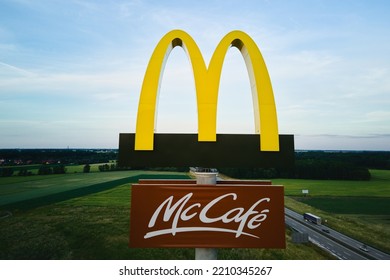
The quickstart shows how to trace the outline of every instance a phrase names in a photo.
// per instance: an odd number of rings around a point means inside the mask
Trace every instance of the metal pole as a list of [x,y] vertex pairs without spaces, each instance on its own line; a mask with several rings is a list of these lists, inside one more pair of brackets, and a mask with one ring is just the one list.
[[[196,177],[196,181],[197,185],[216,185],[217,177],[218,173],[215,169],[203,168],[197,168],[195,172],[194,173]],[[217,249],[213,248],[196,248],[195,251],[195,260],[217,260]]]

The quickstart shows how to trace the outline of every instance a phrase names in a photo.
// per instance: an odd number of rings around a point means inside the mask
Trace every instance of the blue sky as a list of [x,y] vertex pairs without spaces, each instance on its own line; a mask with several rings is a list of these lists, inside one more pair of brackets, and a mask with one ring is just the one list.
[[[251,1],[209,0],[205,1],[81,0],[0,0],[0,148],[117,148],[119,133],[134,132],[140,90],[147,64],[155,46],[163,35],[173,29],[183,29],[195,39],[207,63],[220,39],[231,30],[242,30],[249,34],[258,44],[269,70],[277,106],[280,134],[295,134],[296,149],[327,149],[390,150],[390,19],[390,1],[334,1],[330,0],[292,1]],[[175,48],[168,60],[161,85],[156,132],[197,133],[195,93],[191,67],[182,48]],[[218,133],[254,133],[254,126],[251,96],[248,77],[243,59],[237,49],[231,49],[226,58],[222,74],[218,108]]]

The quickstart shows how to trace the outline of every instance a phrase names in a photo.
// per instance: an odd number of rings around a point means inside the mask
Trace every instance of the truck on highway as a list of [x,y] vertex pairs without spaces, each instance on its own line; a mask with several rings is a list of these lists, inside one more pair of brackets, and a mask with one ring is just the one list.
[[309,221],[315,224],[320,225],[321,225],[321,217],[319,217],[310,213],[304,213],[303,215],[303,219],[307,221]]

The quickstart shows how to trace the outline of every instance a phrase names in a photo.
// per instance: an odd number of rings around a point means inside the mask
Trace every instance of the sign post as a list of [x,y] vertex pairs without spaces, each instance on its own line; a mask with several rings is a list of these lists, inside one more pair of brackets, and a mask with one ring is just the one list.
[[[212,169],[197,168],[195,172],[194,173],[196,177],[196,184],[199,185],[216,185],[217,177],[218,173],[213,171]],[[195,260],[217,260],[217,256],[218,252],[216,248],[196,248],[195,251]]]
[[[135,168],[156,167],[212,166],[216,168],[292,167],[294,163],[294,135],[279,135],[275,102],[270,79],[262,56],[255,42],[246,33],[239,31],[233,31],[227,34],[218,45],[207,68],[196,42],[185,31],[173,30],[165,35],[155,48],[146,71],[140,97],[135,134],[121,133],[119,139],[118,166]],[[131,191],[130,229],[129,246],[135,248],[195,248],[195,260],[217,260],[217,248],[285,248],[284,188],[264,181],[259,182],[235,180],[217,181],[217,169],[197,168],[194,173],[196,180],[139,180],[139,184],[132,184]],[[158,93],[163,70],[171,50],[177,46],[182,47],[190,59],[194,75],[198,113],[198,134],[154,134]],[[255,134],[216,134],[217,104],[221,70],[226,53],[230,47],[236,47],[241,53],[247,67],[252,91],[253,108],[255,120]]]

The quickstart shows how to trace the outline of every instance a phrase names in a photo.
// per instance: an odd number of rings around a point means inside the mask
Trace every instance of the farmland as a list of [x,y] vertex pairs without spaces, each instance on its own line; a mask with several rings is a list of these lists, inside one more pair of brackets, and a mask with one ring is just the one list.
[[[370,170],[373,178],[369,181],[343,181],[321,180],[302,180],[280,179],[272,180],[276,184],[281,184],[285,186],[285,202],[286,206],[300,213],[309,212],[315,213],[323,218],[329,226],[361,241],[367,243],[384,251],[390,252],[390,170]],[[305,196],[302,193],[302,189],[309,190],[309,194]]]
[[[135,182],[140,178],[188,178],[187,173],[165,173],[130,171],[119,172],[57,175],[43,176],[32,176],[34,185],[29,187],[28,178],[22,180],[18,177],[7,178],[0,185],[10,199],[14,194],[13,203],[7,205],[4,201],[0,209],[12,212],[12,216],[0,220],[0,259],[194,259],[194,249],[138,249],[128,248],[129,229],[130,189],[131,182]],[[287,245],[287,250],[235,249],[219,249],[219,259],[328,259],[332,257],[313,245],[294,244],[290,242],[290,232],[286,231]],[[32,194],[31,189],[36,189],[42,197],[27,198],[27,194]],[[15,192],[11,194],[10,185]],[[88,181],[93,184],[86,187]],[[119,180],[128,180],[125,183]],[[89,193],[84,191],[90,189]],[[69,192],[74,195],[69,196]]]
[[340,196],[347,197],[345,196],[383,197],[390,197],[390,170],[370,170],[371,175],[372,177],[370,181],[335,180],[319,180],[297,179],[276,179],[272,180],[274,184],[283,184],[288,186],[285,190],[285,194],[289,196],[302,196],[302,189],[308,189],[310,196]]
[[[0,178],[0,206],[11,204],[15,207],[24,209],[34,202],[38,206],[75,197],[81,196],[115,187],[122,184],[137,181],[139,175],[143,174],[144,177],[153,176],[157,177],[161,176],[164,177],[168,176],[157,172],[150,174],[146,172],[139,172],[135,171],[130,173],[126,171],[120,171],[116,172],[77,173],[69,174],[54,175],[40,176],[14,177]],[[187,176],[173,173],[175,176],[188,178]]]
[[[123,171],[82,173],[75,166],[73,172],[68,174],[41,176],[36,175],[25,177],[14,176],[0,179],[0,212],[13,214],[7,218],[4,214],[0,220],[0,259],[194,259],[194,249],[140,249],[128,248],[130,196],[131,184],[141,178],[188,178],[187,173],[169,172]],[[389,229],[390,171],[382,171],[372,170],[372,180],[363,182],[351,181],[328,181],[285,179],[274,179],[273,183],[285,185],[286,206],[301,212],[314,212],[326,219],[329,226],[340,230],[385,250],[390,251],[388,243],[390,236]],[[312,244],[293,244],[290,239],[291,232],[286,230],[287,250],[243,249],[219,249],[219,259],[329,259],[334,258]],[[301,194],[301,189],[309,189],[309,195],[305,197]],[[356,201],[361,206],[356,208]]]

